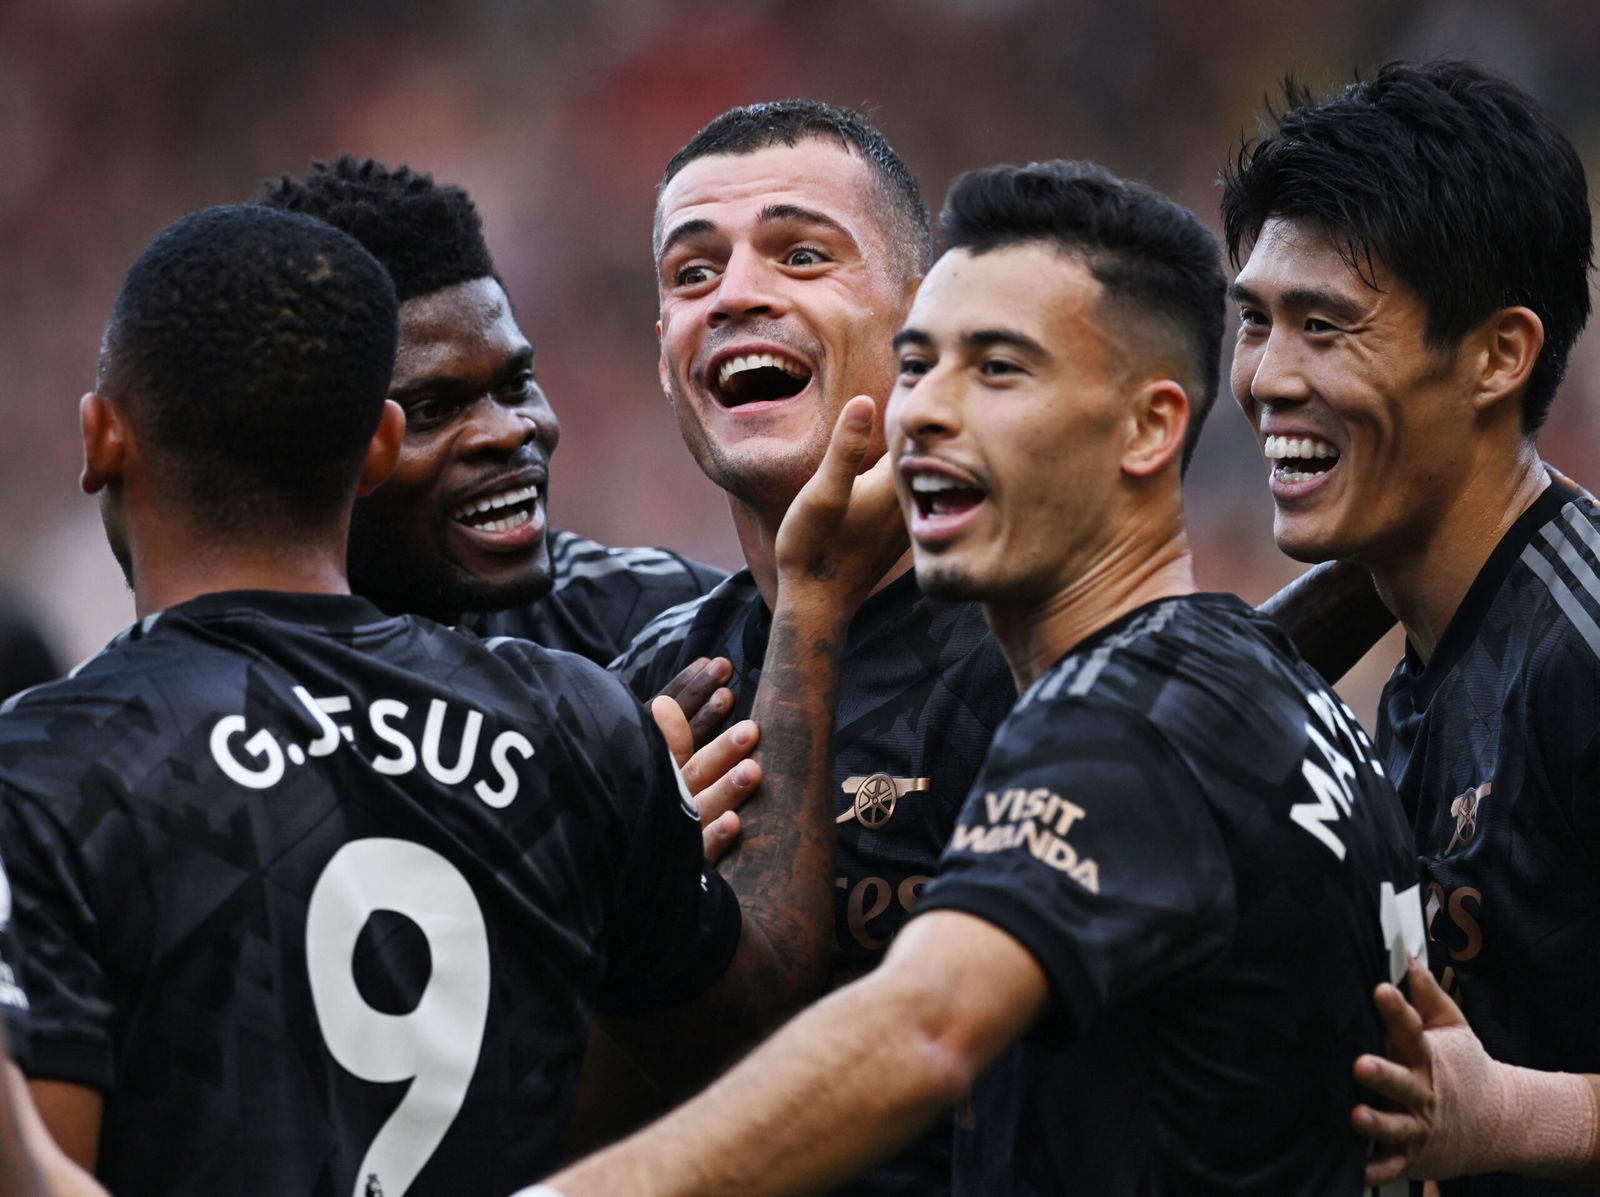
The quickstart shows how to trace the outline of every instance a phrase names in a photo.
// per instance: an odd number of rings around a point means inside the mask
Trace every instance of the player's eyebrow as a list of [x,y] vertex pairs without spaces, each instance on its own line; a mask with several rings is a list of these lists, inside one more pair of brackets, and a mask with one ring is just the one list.
[[[1281,305],[1292,310],[1316,309],[1324,312],[1343,323],[1352,323],[1361,318],[1365,309],[1358,303],[1334,292],[1314,287],[1292,287],[1281,292],[1278,298]],[[1230,300],[1264,308],[1269,304],[1247,286],[1235,282],[1228,287],[1227,294]]]
[[702,218],[697,218],[680,223],[664,236],[656,258],[658,262],[664,259],[669,252],[680,242],[686,239],[715,231],[716,227],[712,221]]
[[797,205],[785,203],[766,205],[758,215],[758,222],[794,221],[822,226],[847,237],[851,236],[847,229],[836,219],[824,213]]
[[971,349],[979,349],[1002,345],[1016,349],[1032,357],[1043,359],[1049,356],[1048,352],[1040,342],[1022,333],[1006,329],[982,329],[968,332],[962,336],[962,342],[965,347]]
[[[481,378],[446,374],[423,374],[390,391],[388,398],[398,402],[415,395],[426,393],[449,393],[467,390],[482,385]],[[524,342],[496,372],[492,385],[496,386],[522,372],[531,368],[535,354],[533,346]]]
[[931,338],[924,332],[918,329],[909,327],[901,330],[894,335],[892,342],[892,348],[897,352],[909,345],[914,345],[921,348],[931,347],[932,343]]

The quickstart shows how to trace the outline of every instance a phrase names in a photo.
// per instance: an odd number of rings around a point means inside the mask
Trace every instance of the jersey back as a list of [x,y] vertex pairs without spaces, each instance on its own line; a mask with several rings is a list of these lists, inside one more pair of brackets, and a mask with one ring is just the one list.
[[639,706],[597,666],[516,641],[487,645],[468,633],[381,613],[350,596],[209,595],[138,624],[69,680],[28,692],[0,720],[0,783],[19,934],[30,946],[32,1073],[104,1091],[101,1176],[115,1193],[505,1193],[554,1167],[592,1013],[634,1013],[686,1000],[720,975],[738,939],[738,909],[723,884],[701,872],[699,832],[667,752]]
[[921,910],[965,910],[1003,929],[1030,951],[1049,980],[1053,1001],[1038,1024],[983,1075],[958,1120],[956,1186],[961,1193],[1230,1194],[1351,1194],[1359,1192],[1367,1148],[1349,1128],[1349,1111],[1359,1098],[1350,1070],[1357,1055],[1383,1044],[1371,988],[1404,970],[1403,932],[1420,943],[1421,913],[1413,854],[1397,801],[1359,724],[1265,619],[1229,595],[1194,595],[1142,606],[1078,646],[1031,687],[1001,730]]

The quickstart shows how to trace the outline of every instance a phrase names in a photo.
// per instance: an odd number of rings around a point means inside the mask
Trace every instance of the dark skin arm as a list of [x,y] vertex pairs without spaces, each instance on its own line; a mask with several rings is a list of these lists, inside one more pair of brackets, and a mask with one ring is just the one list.
[[[99,1092],[63,1082],[27,1082],[15,1064],[7,1057],[2,1063],[5,1111],[5,1146],[0,1149],[0,1192],[23,1194],[44,1193],[59,1197],[105,1197],[104,1191],[89,1172],[96,1157],[101,1101]],[[31,1187],[23,1178],[31,1174],[41,1179],[42,1187]],[[26,1169],[13,1153],[17,1146],[28,1156]],[[52,1132],[66,1135],[63,1139],[52,1138]]]
[[1275,621],[1303,657],[1331,684],[1337,682],[1395,625],[1395,617],[1383,603],[1366,568],[1350,562],[1338,561],[1319,563],[1264,602],[1259,609]]

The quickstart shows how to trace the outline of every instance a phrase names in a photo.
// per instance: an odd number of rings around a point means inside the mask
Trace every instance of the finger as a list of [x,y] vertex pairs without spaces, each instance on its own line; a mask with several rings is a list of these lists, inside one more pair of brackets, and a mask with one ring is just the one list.
[[714,864],[722,858],[738,837],[740,829],[740,820],[737,812],[729,811],[719,817],[711,824],[703,828],[703,849],[706,861]]
[[683,709],[686,716],[692,720],[719,688],[731,679],[732,667],[727,658],[699,658],[681,671],[662,689],[661,693],[676,700]]
[[1409,1068],[1377,1055],[1367,1054],[1358,1058],[1354,1067],[1354,1077],[1362,1086],[1408,1110],[1416,1111],[1424,1109],[1431,1100],[1432,1092],[1430,1085]]
[[759,739],[759,729],[753,720],[746,719],[740,721],[694,753],[683,766],[685,780],[692,794],[696,793],[725,775],[737,764],[749,756]]
[[732,709],[734,698],[733,691],[723,686],[713,693],[689,720],[689,728],[695,747],[701,747],[709,743],[719,727]]
[[731,771],[694,795],[694,804],[703,827],[710,825],[723,815],[742,806],[758,787],[761,776],[760,766],[754,761],[744,761],[735,766]]
[[870,443],[876,408],[872,398],[863,395],[852,398],[842,409],[834,427],[823,461],[817,472],[816,481],[826,495],[848,496]]
[[1380,1014],[1389,1043],[1389,1055],[1402,1064],[1413,1065],[1425,1062],[1428,1058],[1428,1051],[1423,1033],[1423,1019],[1397,987],[1384,982],[1374,989],[1374,1002]]
[[1404,1170],[1406,1160],[1403,1152],[1395,1150],[1385,1150],[1373,1154],[1368,1161],[1364,1171],[1364,1186],[1382,1187],[1399,1178]]
[[659,695],[650,702],[650,711],[675,761],[681,770],[691,761],[694,745],[689,723],[678,703],[667,695]]
[[1407,977],[1411,1000],[1422,1020],[1424,1026],[1430,1028],[1449,1026],[1467,1027],[1467,1022],[1457,1005],[1439,985],[1429,970],[1414,959],[1409,961]]
[[1426,1131],[1421,1120],[1406,1112],[1382,1111],[1366,1105],[1358,1105],[1352,1110],[1351,1123],[1357,1133],[1376,1142],[1397,1146],[1415,1142],[1420,1144]]

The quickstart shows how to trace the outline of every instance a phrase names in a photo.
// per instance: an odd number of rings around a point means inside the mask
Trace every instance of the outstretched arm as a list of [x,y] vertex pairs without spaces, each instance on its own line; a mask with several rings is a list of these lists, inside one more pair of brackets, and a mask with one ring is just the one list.
[[1332,561],[1315,566],[1262,603],[1260,609],[1277,623],[1301,654],[1331,684],[1338,681],[1394,626],[1395,618],[1379,597],[1367,568],[1348,562]]
[[884,963],[868,976],[816,1004],[699,1097],[645,1130],[552,1178],[548,1185],[569,1197],[630,1194],[749,1195],[825,1191],[902,1146],[964,1094],[979,1071],[1027,1028],[1047,1002],[1048,984],[1036,961],[1016,940],[985,921],[956,911],[936,911],[912,920],[894,941]]
[[1443,1179],[1477,1173],[1503,1171],[1593,1185],[1600,1184],[1600,1077],[1519,1068],[1491,1060],[1458,1008],[1425,968],[1412,960],[1408,970],[1411,1003],[1393,985],[1380,985],[1374,994],[1390,1040],[1391,1059],[1365,1054],[1355,1062],[1355,1079],[1398,1107],[1390,1112],[1360,1104],[1352,1113],[1354,1129],[1380,1145],[1367,1168],[1367,1184],[1383,1184],[1403,1174],[1416,1179]]

